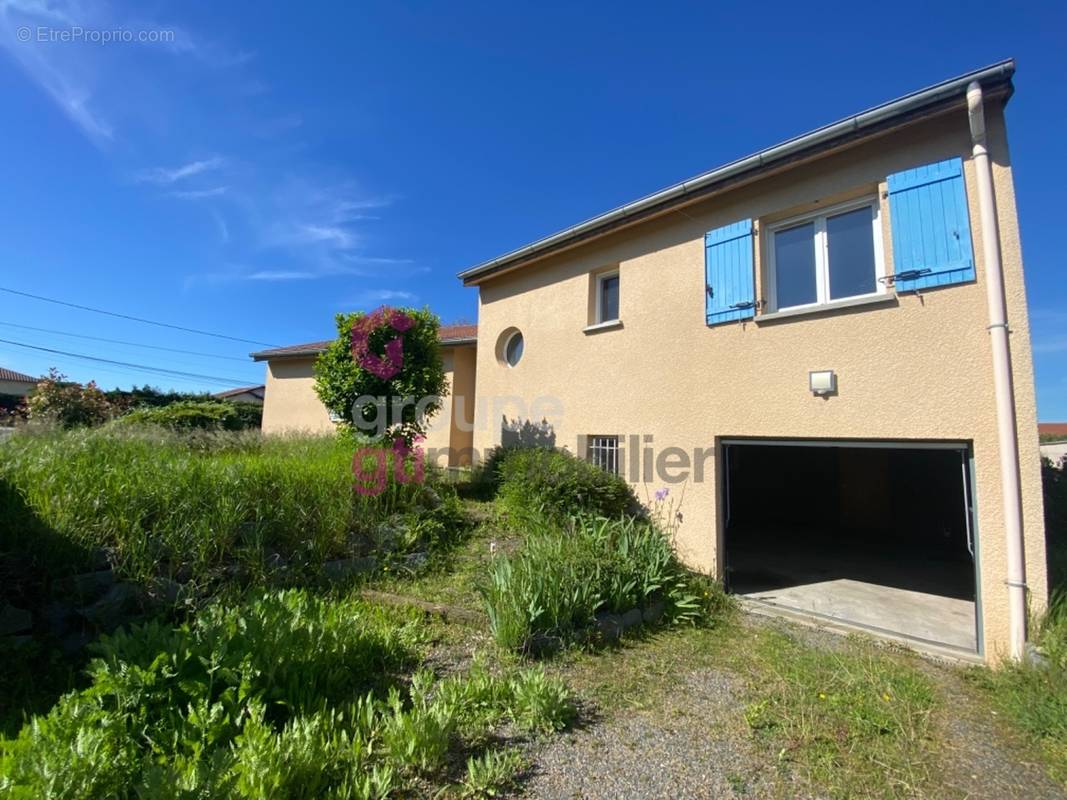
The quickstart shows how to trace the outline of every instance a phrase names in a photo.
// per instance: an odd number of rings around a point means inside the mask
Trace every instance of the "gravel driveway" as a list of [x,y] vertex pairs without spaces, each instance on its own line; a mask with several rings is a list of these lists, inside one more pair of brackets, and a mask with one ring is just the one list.
[[535,766],[523,787],[521,796],[535,798],[581,798],[585,800],[612,800],[626,798],[806,798],[815,796],[787,774],[780,774],[776,766],[754,748],[744,719],[738,679],[728,673],[702,670],[689,674],[659,709],[620,713],[609,720],[595,722],[549,742],[531,754]]

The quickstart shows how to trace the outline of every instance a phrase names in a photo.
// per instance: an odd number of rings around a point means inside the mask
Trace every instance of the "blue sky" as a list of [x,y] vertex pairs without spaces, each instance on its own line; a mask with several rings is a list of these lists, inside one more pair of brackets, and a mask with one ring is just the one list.
[[[1067,13],[1062,4],[969,4],[897,3],[884,15],[862,6],[775,4],[458,4],[350,3],[318,6],[236,2],[100,3],[0,0],[0,187],[0,286],[278,346],[331,337],[334,312],[390,304],[430,304],[446,322],[476,317],[476,294],[455,280],[456,271],[663,186],[853,112],[1007,56],[1019,60],[1009,122],[1033,329],[1041,417],[1067,419],[1067,303],[1060,219],[1067,169],[1062,141],[1067,114]],[[254,345],[157,328],[0,292],[0,339],[221,378],[220,382],[178,379],[0,344],[0,365],[37,375],[54,364],[75,379],[219,390],[226,381],[262,382],[263,368],[244,359]],[[62,41],[77,26],[84,31],[125,30],[168,41]],[[137,345],[196,351],[191,356]]]

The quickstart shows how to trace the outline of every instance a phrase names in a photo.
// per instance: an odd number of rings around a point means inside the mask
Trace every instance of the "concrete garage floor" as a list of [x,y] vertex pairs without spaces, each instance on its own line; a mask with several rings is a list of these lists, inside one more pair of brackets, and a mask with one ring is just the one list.
[[918,642],[949,647],[973,654],[977,649],[975,614],[969,565],[936,559],[904,561],[882,553],[844,553],[812,548],[782,548],[779,541],[774,548],[734,547],[727,550],[730,590],[741,597],[774,607],[892,634]]

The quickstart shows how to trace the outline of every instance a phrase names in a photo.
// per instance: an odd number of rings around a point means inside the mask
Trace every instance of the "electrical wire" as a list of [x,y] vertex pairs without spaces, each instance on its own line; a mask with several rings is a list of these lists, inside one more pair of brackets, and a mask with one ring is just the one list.
[[221,377],[170,369],[115,360],[75,353],[0,338],[0,343],[96,362],[125,367],[130,367],[138,370],[156,373],[174,377],[192,378],[235,387],[248,386],[249,382],[245,380]]
[[170,329],[249,344],[270,347],[278,347],[273,344],[201,330],[110,311],[95,308],[46,297],[5,287],[0,287],[0,291],[7,293],[77,309]]
[[239,357],[199,352],[140,343],[94,336],[38,327],[5,322],[0,322],[2,326],[47,333],[83,339],[108,343],[126,345],[174,353],[234,361],[248,365],[250,360],[246,357]]

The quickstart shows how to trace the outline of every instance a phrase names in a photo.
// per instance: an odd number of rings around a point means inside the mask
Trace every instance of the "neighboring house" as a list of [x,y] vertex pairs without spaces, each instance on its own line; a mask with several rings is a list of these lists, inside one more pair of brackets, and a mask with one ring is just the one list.
[[265,386],[259,385],[238,388],[214,394],[213,397],[217,399],[240,403],[263,405],[264,401]]
[[0,395],[22,398],[28,396],[38,383],[38,379],[15,371],[0,367]]
[[1058,466],[1064,466],[1067,462],[1067,423],[1038,423],[1039,436],[1041,440],[1040,449],[1041,456],[1048,459]]
[[[251,354],[255,361],[267,361],[267,372],[262,429],[265,433],[296,431],[321,432],[333,429],[333,422],[314,390],[314,362],[331,342],[325,341],[267,350]],[[473,431],[476,325],[441,325],[440,334],[444,366],[449,392],[440,410],[433,419],[423,447],[441,452],[438,463],[443,466],[458,466],[470,463]]]
[[[1013,91],[1014,62],[1006,61],[900,98],[690,179],[464,271],[461,280],[479,291],[476,365],[453,370],[474,380],[474,453],[513,441],[558,446],[625,477],[673,529],[680,557],[759,606],[859,628],[954,654],[991,660],[1021,653],[1026,607],[1038,613],[1047,601],[1042,495],[1030,337],[1004,108]],[[255,354],[269,361],[264,429],[329,428],[329,419],[309,388],[319,344]],[[1008,327],[996,321],[1007,312],[1012,360],[1000,359],[1004,403],[998,408],[994,366]],[[453,398],[470,397],[470,384],[453,379]],[[969,109],[986,127],[972,140]]]

